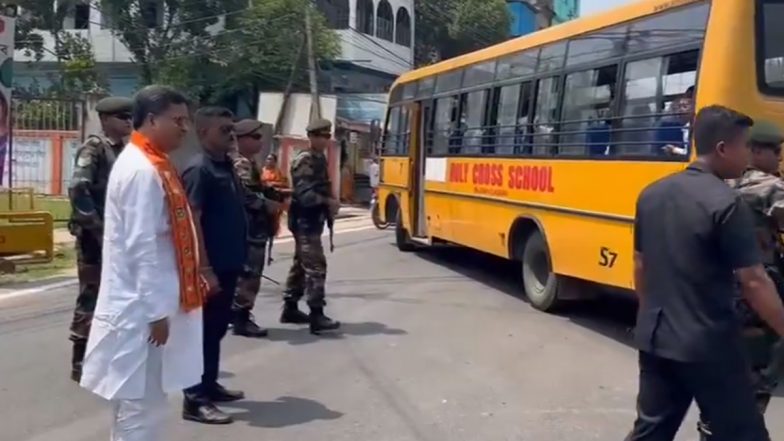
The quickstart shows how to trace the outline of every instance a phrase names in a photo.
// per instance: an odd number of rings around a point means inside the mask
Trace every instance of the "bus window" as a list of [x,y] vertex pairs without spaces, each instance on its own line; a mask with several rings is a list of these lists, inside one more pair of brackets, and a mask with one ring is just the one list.
[[558,102],[560,94],[560,79],[557,77],[543,79],[538,81],[538,91],[535,111],[533,117],[533,154],[538,156],[543,155],[547,156],[552,155],[555,150],[557,139],[553,133],[556,129],[556,125],[558,121]]
[[529,118],[531,111],[531,106],[533,99],[533,87],[531,82],[527,82],[522,84],[520,96],[520,102],[515,131],[515,155],[532,155],[532,146],[530,137],[531,129]]
[[438,99],[436,105],[433,140],[433,155],[437,156],[446,155],[450,144],[450,137],[453,130],[453,118],[456,114],[458,110],[460,101],[459,96],[451,96]]
[[404,105],[401,109],[397,135],[397,150],[398,154],[407,155],[409,151],[410,125],[410,115],[409,108]]
[[566,42],[558,42],[542,48],[539,57],[537,68],[537,73],[540,74],[562,69],[564,65],[566,56],[566,50],[567,46]]
[[628,35],[627,26],[621,26],[606,29],[579,37],[574,39],[569,42],[566,64],[568,67],[586,64],[598,63],[606,60],[622,56],[625,46],[623,43]]
[[398,136],[400,117],[400,107],[392,107],[390,109],[384,136],[384,146],[383,151],[385,155],[396,155],[399,153],[397,149],[398,141]]
[[685,45],[701,46],[704,41],[710,7],[709,3],[699,3],[635,22],[631,25],[627,53],[647,52],[657,50],[663,50],[670,47],[681,47]]
[[465,113],[465,130],[463,134],[463,143],[462,153],[467,154],[478,154],[482,152],[484,129],[483,124],[488,90],[481,90],[468,93],[466,98]]
[[604,156],[610,154],[610,138],[612,122],[611,111],[616,88],[618,67],[614,65],[570,74],[566,78],[561,130],[562,136],[560,141],[559,150],[559,155],[577,155]]
[[763,0],[760,4],[762,9],[757,14],[761,18],[758,22],[759,29],[758,40],[761,46],[758,52],[762,58],[759,62],[760,67],[759,71],[760,81],[764,92],[779,95],[784,94],[784,28],[781,24],[781,19],[784,15],[784,2],[780,0]]
[[[622,103],[622,115],[621,128],[614,142],[618,144],[619,154],[630,155],[670,156],[664,149],[668,145],[686,149],[688,145],[690,121],[693,113],[693,88],[695,84],[699,59],[699,50],[692,50],[660,57],[631,62],[626,65],[625,91]],[[682,152],[679,156],[686,157]]]
[[497,136],[495,143],[495,152],[500,155],[511,155],[514,151],[514,144],[518,111],[518,101],[520,96],[521,84],[515,84],[502,87],[497,90],[498,97],[497,102],[497,115],[495,123]]
[[619,132],[617,152],[621,155],[647,155],[652,153],[651,144],[653,133],[652,128],[657,120],[654,115],[660,113],[658,101],[659,91],[659,78],[661,74],[663,58],[655,58],[628,63],[626,67],[625,90],[623,99],[621,128]]

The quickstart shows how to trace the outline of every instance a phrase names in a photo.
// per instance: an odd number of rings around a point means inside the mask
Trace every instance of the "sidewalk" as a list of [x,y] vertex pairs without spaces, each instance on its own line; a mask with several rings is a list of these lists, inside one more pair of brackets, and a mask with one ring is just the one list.
[[[365,216],[369,216],[369,210],[366,208],[350,206],[342,206],[336,220],[340,220],[356,218]],[[70,244],[74,242],[74,238],[66,228],[58,228],[54,230],[53,236],[54,244],[57,245],[62,246]],[[282,228],[282,231],[278,238],[289,236],[291,236],[286,228]],[[281,221],[281,225],[285,225],[285,215]]]

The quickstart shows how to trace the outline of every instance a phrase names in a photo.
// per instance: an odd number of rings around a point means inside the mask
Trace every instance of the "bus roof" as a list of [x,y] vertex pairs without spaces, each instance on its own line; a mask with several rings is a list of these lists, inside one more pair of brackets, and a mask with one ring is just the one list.
[[690,4],[702,2],[706,0],[638,0],[638,1],[607,12],[589,16],[570,21],[510,40],[476,51],[446,60],[402,74],[395,82],[392,87],[470,65],[497,58],[524,50],[563,40],[586,33],[633,20],[650,15]]

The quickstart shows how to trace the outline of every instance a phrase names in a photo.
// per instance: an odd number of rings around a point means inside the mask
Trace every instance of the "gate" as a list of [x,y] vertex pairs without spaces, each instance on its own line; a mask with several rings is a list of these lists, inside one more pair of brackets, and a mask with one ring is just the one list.
[[67,198],[67,190],[71,177],[75,153],[85,138],[86,105],[83,100],[26,97],[13,99],[11,107],[11,130],[0,138],[0,185],[4,194],[0,194],[0,211],[10,211],[29,210],[31,206],[36,210],[49,211],[56,221],[64,221],[69,217],[70,207]]

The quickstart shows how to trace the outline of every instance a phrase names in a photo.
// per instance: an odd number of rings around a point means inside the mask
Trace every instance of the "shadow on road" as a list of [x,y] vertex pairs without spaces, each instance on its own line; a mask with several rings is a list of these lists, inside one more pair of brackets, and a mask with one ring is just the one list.
[[302,345],[330,339],[337,340],[350,336],[397,335],[404,335],[408,333],[401,329],[391,328],[382,323],[374,322],[360,322],[356,323],[341,323],[341,328],[335,332],[326,332],[319,336],[311,335],[306,325],[300,328],[274,328],[269,330],[269,340],[275,342],[286,342],[292,345]]
[[[521,282],[521,270],[518,263],[510,261],[462,247],[437,247],[417,252],[417,256],[431,263],[445,267],[484,285],[526,302]],[[629,346],[633,344],[632,329],[635,323],[636,300],[631,293],[602,290],[596,299],[588,301],[576,301],[565,304],[556,314],[565,318],[578,325]]]
[[252,427],[279,428],[303,424],[318,420],[334,420],[342,417],[343,413],[331,410],[319,402],[308,399],[287,396],[278,398],[274,401],[241,401],[222,405],[227,409],[240,411],[230,413],[238,421],[245,421]]

